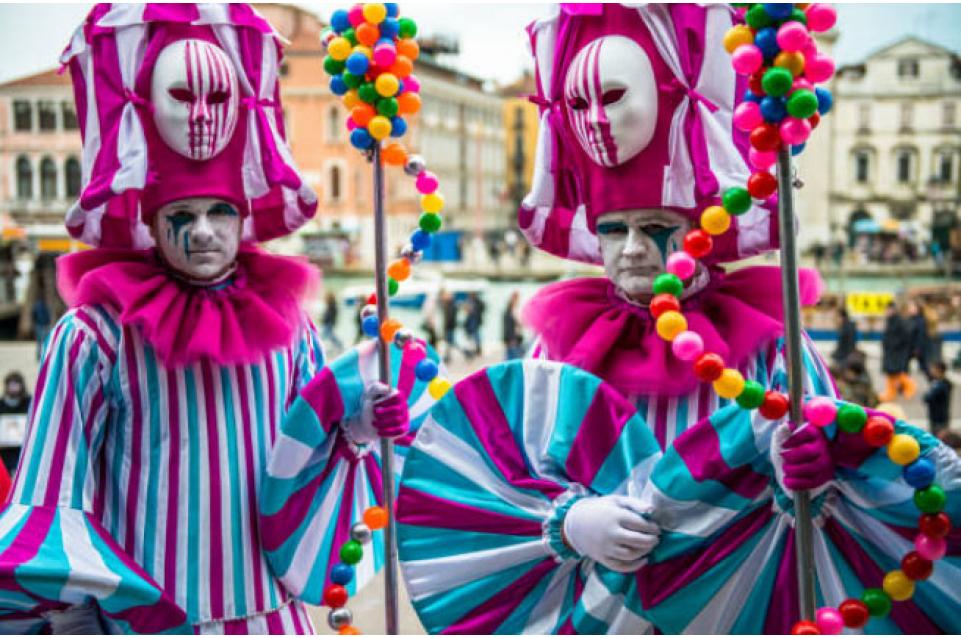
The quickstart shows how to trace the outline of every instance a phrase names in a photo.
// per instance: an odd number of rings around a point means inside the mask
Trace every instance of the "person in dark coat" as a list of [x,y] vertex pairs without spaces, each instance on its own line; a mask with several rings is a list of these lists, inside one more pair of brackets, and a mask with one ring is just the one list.
[[931,347],[926,318],[920,305],[915,302],[910,302],[907,307],[909,329],[911,337],[911,357],[917,359],[919,368],[927,379],[932,379],[929,368],[929,354]]
[[333,292],[328,292],[325,299],[325,306],[321,321],[322,325],[322,339],[335,346],[338,351],[343,350],[343,344],[336,335],[335,331],[339,312],[336,297]]
[[927,406],[930,432],[940,439],[950,424],[950,411],[951,393],[953,388],[952,384],[946,377],[946,365],[938,360],[931,365],[931,385],[923,397]]
[[509,360],[522,357],[523,352],[522,345],[523,339],[517,316],[517,308],[520,296],[519,292],[514,291],[511,296],[502,317],[502,338],[505,348],[505,359]]
[[856,350],[857,344],[857,329],[856,325],[850,318],[846,309],[842,307],[838,310],[837,319],[838,338],[836,348],[831,356],[832,360],[838,365],[844,365],[850,355]]
[[[31,398],[23,376],[20,372],[12,371],[4,377],[3,393],[0,399],[0,415],[28,415]],[[20,445],[0,448],[0,460],[11,475],[16,471],[21,449]]]
[[482,352],[482,342],[481,329],[483,325],[483,317],[486,309],[486,305],[477,293],[470,293],[468,297],[468,304],[467,313],[464,324],[465,332],[474,344],[474,347],[470,354],[471,357],[481,356]]
[[887,318],[882,340],[882,370],[887,380],[886,388],[880,397],[881,402],[894,401],[900,393],[907,399],[913,398],[917,386],[908,373],[908,369],[912,355],[912,346],[911,333],[909,325],[900,312],[896,303],[892,302],[887,309]]

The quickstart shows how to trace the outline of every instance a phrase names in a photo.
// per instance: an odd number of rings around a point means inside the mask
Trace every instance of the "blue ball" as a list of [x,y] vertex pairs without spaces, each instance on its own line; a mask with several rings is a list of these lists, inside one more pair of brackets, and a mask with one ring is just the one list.
[[342,9],[338,9],[332,13],[330,20],[331,27],[335,32],[340,33],[350,28],[351,26],[349,18],[348,11]]
[[329,84],[329,88],[333,94],[340,96],[344,95],[347,91],[348,87],[344,81],[342,75],[338,74],[331,77]]
[[407,123],[402,117],[398,116],[391,117],[391,124],[392,128],[390,133],[391,137],[401,137],[407,132]]
[[402,94],[405,90],[405,85],[403,81],[404,80],[398,80],[398,88],[396,92],[395,96]]
[[758,31],[755,37],[755,45],[760,49],[766,60],[772,60],[780,51],[777,41],[777,31],[772,27],[768,27]]
[[367,130],[364,128],[355,128],[350,135],[350,140],[352,145],[359,150],[367,150],[373,145],[374,140]]
[[351,566],[344,563],[338,563],[331,569],[330,578],[333,583],[342,585],[346,585],[353,580],[354,574],[354,570]]
[[803,151],[807,143],[802,143],[800,144],[791,146],[791,155],[796,156],[803,152]]
[[359,76],[365,74],[369,66],[369,60],[363,53],[355,52],[348,57],[346,61],[346,68],[351,74]]
[[433,361],[427,358],[423,358],[415,367],[415,375],[419,381],[429,382],[437,376],[439,371],[437,364]]
[[921,458],[906,466],[903,471],[903,475],[906,482],[912,487],[916,489],[923,489],[931,485],[934,481],[936,472],[934,464],[929,460],[925,458]]
[[380,324],[379,319],[376,315],[371,315],[363,319],[362,326],[363,331],[367,336],[374,337],[378,337]]
[[390,3],[384,3],[387,11],[387,16],[392,18],[396,18],[399,14],[399,3],[394,3],[388,2]]
[[418,251],[422,251],[429,247],[431,243],[431,235],[425,231],[418,229],[411,234],[410,238],[411,246]]
[[791,16],[794,7],[793,3],[764,3],[763,7],[766,13],[772,18],[776,20],[783,20]]
[[399,34],[399,22],[396,18],[388,17],[380,25],[380,35],[389,42]]
[[745,90],[743,97],[744,101],[748,101],[758,103],[760,103],[763,97],[756,95],[750,90]]
[[765,96],[760,103],[760,110],[762,115],[767,122],[774,123],[780,123],[787,115],[787,111],[785,101],[781,97]]
[[827,114],[831,109],[833,105],[833,95],[829,89],[822,87],[816,87],[815,92],[818,102],[818,112],[821,116]]

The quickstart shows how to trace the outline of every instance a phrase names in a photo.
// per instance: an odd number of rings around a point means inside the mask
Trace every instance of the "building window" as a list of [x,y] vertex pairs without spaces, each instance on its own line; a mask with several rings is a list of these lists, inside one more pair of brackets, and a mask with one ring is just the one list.
[[956,122],[956,104],[953,102],[945,102],[943,105],[943,125],[946,127],[953,127]]
[[913,104],[909,103],[902,103],[900,110],[901,128],[907,130],[911,129],[913,126]]
[[895,152],[896,178],[897,182],[903,184],[908,184],[914,181],[915,152],[911,149],[900,149]]
[[950,183],[953,177],[953,153],[949,150],[942,150],[936,156],[935,174],[934,177],[937,182],[945,184]]
[[76,112],[73,103],[69,101],[63,101],[61,104],[61,112],[64,130],[76,130],[78,127],[78,122]]
[[854,152],[854,168],[855,182],[859,184],[867,184],[870,180],[870,165],[871,153],[866,149],[861,149]]
[[52,158],[48,157],[44,157],[41,161],[40,166],[41,188],[41,199],[45,201],[56,199],[57,195],[57,168]]
[[15,131],[24,131],[28,132],[32,130],[33,124],[33,110],[31,102],[24,100],[14,100],[13,104],[14,118],[14,127]]
[[79,162],[76,157],[71,157],[66,160],[64,167],[66,189],[65,190],[67,197],[75,197],[79,196],[81,187],[81,171]]
[[38,101],[38,116],[39,130],[44,131],[56,131],[56,111],[54,103],[51,101]]
[[25,156],[19,156],[16,163],[17,195],[18,200],[28,200],[32,198],[33,194],[33,173],[32,166],[29,159]]
[[904,58],[899,60],[897,69],[898,77],[907,79],[919,77],[919,62],[917,58]]
[[871,106],[869,103],[863,103],[859,105],[858,122],[859,129],[864,130],[870,130]]
[[341,114],[340,110],[337,106],[333,105],[328,110],[326,142],[331,143],[337,143],[339,140],[342,128]]
[[341,182],[342,178],[340,166],[334,165],[329,170],[329,201],[336,202],[340,201],[342,194],[342,186]]

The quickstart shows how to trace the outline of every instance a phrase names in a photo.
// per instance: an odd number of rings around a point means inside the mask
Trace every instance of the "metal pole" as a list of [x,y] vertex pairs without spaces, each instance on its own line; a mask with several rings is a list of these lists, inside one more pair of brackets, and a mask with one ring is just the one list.
[[[398,635],[397,572],[396,532],[394,518],[394,453],[392,440],[384,438],[381,442],[381,460],[383,500],[388,513],[388,522],[385,531],[384,548],[385,570],[385,616],[386,634]],[[381,324],[388,319],[387,256],[387,243],[384,204],[384,180],[380,144],[376,143],[372,152],[375,252],[375,278],[378,316]],[[390,364],[390,346],[384,339],[378,337],[379,381],[386,385],[391,385]]]
[[[793,180],[790,150],[785,148],[778,152],[777,170],[778,188],[778,209],[784,316],[791,422],[798,427],[802,422],[803,376],[797,253],[793,193]],[[800,605],[802,619],[813,621],[815,617],[815,575],[812,538],[813,534],[813,525],[810,512],[810,494],[806,491],[798,491],[794,496],[795,514],[796,551]]]

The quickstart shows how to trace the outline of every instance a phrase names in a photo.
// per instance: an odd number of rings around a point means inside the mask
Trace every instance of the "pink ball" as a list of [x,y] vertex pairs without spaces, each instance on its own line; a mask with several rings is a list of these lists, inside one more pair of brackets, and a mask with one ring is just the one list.
[[806,59],[804,74],[809,81],[816,83],[824,82],[830,79],[834,73],[835,69],[834,61],[828,56],[822,54],[818,54],[810,58]]
[[431,194],[437,190],[439,183],[438,178],[432,173],[426,170],[417,175],[415,186],[419,193],[424,194]]
[[732,55],[732,65],[736,72],[743,75],[749,75],[760,69],[763,63],[763,55],[759,48],[752,44],[744,44],[736,49]]
[[405,353],[404,358],[410,357],[411,362],[416,363],[423,359],[428,355],[425,346],[418,339],[409,341],[404,350]]
[[348,20],[352,27],[357,27],[365,21],[363,14],[363,8],[361,4],[356,4],[348,11]]
[[813,4],[806,9],[807,24],[808,28],[815,32],[823,32],[832,28],[836,22],[837,16],[836,9],[831,5],[817,3],[819,4]]
[[346,127],[348,131],[351,131],[358,127],[358,125],[349,115],[346,119]]
[[807,42],[802,48],[799,52],[804,56],[805,60],[811,59],[812,58],[819,54],[816,42],[811,37]]
[[702,338],[696,333],[689,330],[685,330],[676,336],[672,343],[672,350],[675,356],[684,361],[692,361],[701,355],[704,350],[704,346]]
[[666,263],[666,270],[670,273],[674,274],[682,280],[686,280],[693,275],[696,268],[696,263],[693,257],[687,253],[682,251],[677,251],[668,256]]
[[947,547],[946,542],[944,538],[934,538],[927,536],[922,533],[917,536],[915,540],[915,548],[922,558],[931,561],[939,560],[945,556]]
[[751,146],[748,152],[748,160],[752,167],[759,170],[766,170],[774,166],[777,160],[777,153],[773,151],[759,151]]
[[804,144],[811,134],[812,126],[808,121],[792,117],[787,117],[782,122],[779,129],[781,138],[786,143],[792,145]]
[[796,52],[801,50],[807,42],[810,37],[805,26],[798,22],[788,22],[781,26],[777,33],[776,40],[778,45],[782,50],[790,52]]
[[843,618],[838,610],[830,607],[821,607],[816,612],[816,624],[821,633],[825,635],[836,635],[841,634],[844,627]]
[[778,193],[775,193],[765,200],[765,207],[772,211],[776,211],[779,203]]
[[816,397],[808,400],[803,407],[803,414],[806,421],[818,427],[825,427],[833,422],[837,412],[837,408],[833,400],[826,397]]
[[747,132],[752,130],[763,122],[763,117],[761,113],[759,105],[755,102],[749,101],[744,101],[735,108],[733,116],[733,124],[739,130]]
[[396,59],[397,54],[395,46],[392,44],[385,43],[375,47],[373,54],[373,58],[376,64],[381,67],[388,67],[393,64]]
[[420,91],[421,87],[420,83],[416,76],[413,74],[404,79],[404,92],[410,92],[417,93]]
[[801,90],[801,89],[813,91],[815,87],[813,83],[804,78],[797,78],[792,85],[791,93],[797,90]]

